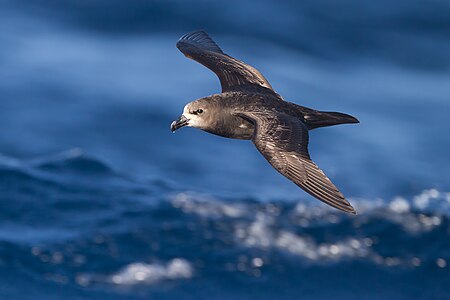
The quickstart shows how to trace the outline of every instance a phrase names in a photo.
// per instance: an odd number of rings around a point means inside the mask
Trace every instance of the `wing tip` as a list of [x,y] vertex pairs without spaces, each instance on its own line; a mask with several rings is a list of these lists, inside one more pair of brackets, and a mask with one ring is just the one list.
[[343,200],[341,205],[336,205],[336,204],[325,201],[316,197],[316,198],[320,200],[326,204],[336,209],[349,214],[353,215],[357,215],[357,212],[353,206],[345,199]]
[[318,199],[333,207],[346,213],[352,214],[353,215],[357,215],[357,212],[353,206],[345,199],[344,200],[342,204],[346,205],[344,206],[332,205],[331,203],[323,201],[324,200]]
[[317,199],[339,210],[355,215],[357,214],[355,209],[345,197],[339,190],[318,166],[309,158],[304,160],[304,164],[306,172],[308,179],[299,186],[308,193]]
[[352,206],[350,202],[340,193],[342,196],[342,197],[341,201],[344,207],[342,208],[337,208],[339,209],[350,214],[357,215],[356,209]]
[[199,47],[199,46],[205,50],[216,52],[223,54],[222,50],[217,44],[208,34],[204,29],[200,29],[193,31],[189,32],[180,37],[176,44],[177,48],[181,50],[186,44],[193,45]]
[[208,36],[208,35],[205,30],[201,29],[199,29],[197,30],[191,31],[181,36],[178,41],[187,40],[199,35],[204,35]]
[[342,197],[339,204],[340,204],[339,206],[335,205],[330,204],[332,203],[326,202],[325,203],[337,209],[342,211],[353,215],[357,215],[357,213],[355,209],[345,197],[339,192],[342,196]]
[[357,215],[357,212],[352,205],[349,204],[349,210],[346,211],[346,212],[351,214],[353,215]]
[[[328,186],[323,186],[318,185],[319,182],[315,180],[313,181],[307,181],[307,184],[300,186],[301,188],[312,196],[328,205],[341,211],[355,215],[357,214],[355,209],[339,190],[335,187],[331,181],[323,174],[328,181]],[[329,188],[334,188],[334,191],[330,191]]]

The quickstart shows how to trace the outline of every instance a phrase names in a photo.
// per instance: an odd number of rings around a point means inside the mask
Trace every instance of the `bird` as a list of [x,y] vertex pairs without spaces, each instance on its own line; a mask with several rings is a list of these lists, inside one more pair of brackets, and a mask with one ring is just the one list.
[[183,35],[176,44],[177,48],[187,57],[201,64],[216,74],[220,81],[222,92],[198,99],[185,105],[181,116],[170,124],[172,133],[185,126],[196,128],[218,136],[234,139],[251,140],[257,149],[273,168],[306,192],[321,201],[335,208],[348,213],[356,214],[356,210],[319,167],[312,161],[308,150],[309,132],[313,129],[341,124],[359,123],[358,119],[350,115],[337,112],[320,111],[309,108],[284,100],[272,87],[266,78],[255,68],[235,58],[224,53],[214,40],[202,29]]

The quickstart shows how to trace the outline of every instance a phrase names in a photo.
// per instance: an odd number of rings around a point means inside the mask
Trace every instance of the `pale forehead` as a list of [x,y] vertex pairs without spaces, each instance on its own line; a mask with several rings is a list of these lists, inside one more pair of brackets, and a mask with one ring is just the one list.
[[193,106],[192,102],[187,104],[184,106],[184,107],[183,111],[186,112],[192,111]]
[[191,102],[185,105],[184,110],[186,112],[195,110],[201,106],[203,105],[203,107],[205,103],[202,103],[202,104],[197,101],[192,101],[194,102]]

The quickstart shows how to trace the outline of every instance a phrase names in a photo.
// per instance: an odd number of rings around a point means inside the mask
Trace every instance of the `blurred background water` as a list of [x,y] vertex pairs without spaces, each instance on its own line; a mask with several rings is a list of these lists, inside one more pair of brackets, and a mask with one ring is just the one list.
[[[0,0],[0,299],[298,299],[450,299],[450,138],[450,2],[443,0],[373,1],[333,0],[277,1],[176,1]],[[311,155],[355,206],[359,214],[351,217],[314,200],[271,168],[250,142],[222,139],[194,129],[184,129],[173,136],[168,127],[186,103],[221,90],[215,74],[180,54],[174,44],[183,33],[204,28],[228,53],[258,68],[285,99],[316,109],[346,112],[359,118],[362,124],[319,129],[311,132]]]

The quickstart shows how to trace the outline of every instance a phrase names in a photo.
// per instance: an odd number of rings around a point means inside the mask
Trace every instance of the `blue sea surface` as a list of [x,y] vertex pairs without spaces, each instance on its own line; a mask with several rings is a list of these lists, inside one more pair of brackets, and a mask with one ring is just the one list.
[[[450,299],[450,39],[450,2],[442,0],[377,1],[333,0],[277,1],[172,1],[0,0],[0,299],[388,299]],[[226,52],[258,68],[285,99],[314,109],[343,112],[356,116],[362,123],[313,130],[310,134],[310,154],[356,208],[358,216],[342,213],[309,196],[270,167],[251,142],[225,139],[189,128],[171,134],[169,127],[187,102],[221,91],[216,75],[197,63],[187,59],[174,47],[181,34],[198,29],[205,29]]]

